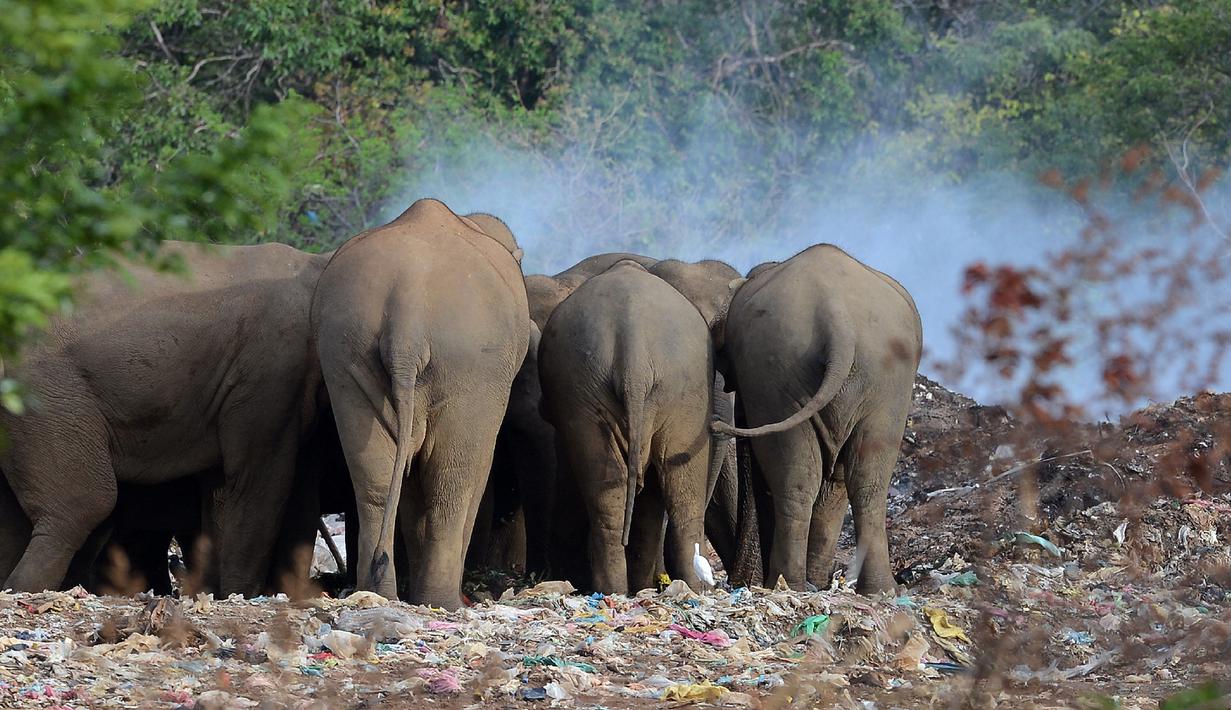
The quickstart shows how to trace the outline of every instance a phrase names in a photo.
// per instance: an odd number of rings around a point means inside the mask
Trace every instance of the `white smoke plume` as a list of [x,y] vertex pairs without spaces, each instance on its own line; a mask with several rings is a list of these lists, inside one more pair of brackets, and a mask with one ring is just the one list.
[[[462,156],[406,178],[403,196],[387,206],[382,217],[393,217],[419,196],[439,197],[457,212],[484,211],[498,215],[510,225],[525,250],[525,273],[557,273],[588,255],[609,251],[630,251],[660,258],[722,259],[744,272],[762,261],[781,260],[819,241],[837,244],[866,263],[899,279],[915,298],[923,319],[926,349],[923,373],[936,376],[935,363],[953,359],[957,345],[951,333],[967,304],[960,291],[964,269],[975,262],[1024,266],[1042,263],[1043,255],[1073,246],[1089,217],[1067,193],[1040,186],[1036,176],[991,173],[956,182],[927,176],[900,164],[900,149],[891,141],[870,141],[857,156],[815,165],[799,165],[792,155],[769,151],[726,132],[720,122],[690,132],[694,139],[656,166],[622,164],[594,148],[604,137],[579,131],[550,152],[479,131]],[[1195,240],[1219,239],[1208,228],[1189,229],[1186,214],[1150,203],[1142,206],[1113,191],[1104,195],[1104,209],[1115,219],[1127,248],[1160,243],[1176,249]],[[990,404],[1010,397],[1016,384],[977,376],[944,382]],[[1097,390],[1098,371],[1094,363],[1078,361],[1060,380],[1077,395]],[[1231,184],[1224,180],[1207,193],[1207,203],[1223,224],[1231,224]],[[1156,396],[1169,398],[1192,393],[1179,373],[1157,373]],[[1231,291],[1226,280],[1211,282],[1209,297],[1231,303]],[[1092,415],[1116,414],[1145,402],[1099,405]],[[1116,302],[1102,287],[1092,287],[1082,298]],[[1213,388],[1231,390],[1231,374],[1223,373]],[[1140,281],[1123,285],[1126,290],[1152,287]]]

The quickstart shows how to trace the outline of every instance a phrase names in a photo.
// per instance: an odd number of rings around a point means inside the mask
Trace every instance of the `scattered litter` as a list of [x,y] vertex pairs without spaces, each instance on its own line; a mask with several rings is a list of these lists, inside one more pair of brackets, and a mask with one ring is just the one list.
[[966,587],[977,585],[979,582],[977,575],[973,570],[968,570],[960,573],[946,574],[933,570],[928,574],[941,585],[948,585]]
[[1116,655],[1116,651],[1108,651],[1095,657],[1088,662],[1068,669],[1059,669],[1054,661],[1048,668],[1040,671],[1033,671],[1024,666],[1019,666],[1008,672],[1011,678],[1019,682],[1039,681],[1046,682],[1061,682],[1084,676],[1105,663]]
[[1066,642],[1078,645],[1089,645],[1093,643],[1095,639],[1094,635],[1087,631],[1078,631],[1068,628],[1061,629],[1061,636]]
[[950,622],[945,611],[934,607],[923,607],[924,614],[926,614],[932,626],[933,631],[942,639],[956,638],[968,644],[971,642],[964,630]]
[[726,648],[732,645],[732,641],[726,633],[720,630],[705,632],[699,632],[689,629],[678,624],[671,624],[667,629],[673,631],[687,638],[693,639],[720,648]]
[[1062,557],[1062,552],[1055,544],[1048,540],[1039,536],[1023,531],[1019,531],[1015,533],[1015,541],[1019,544],[1034,544],[1039,546],[1054,556],[1058,557]]
[[792,632],[792,637],[808,636],[812,636],[823,633],[830,623],[830,616],[823,614],[808,617],[795,626]]
[[546,684],[544,688],[545,696],[557,700],[569,699],[572,695],[557,682],[553,681]]
[[462,689],[457,673],[458,669],[454,668],[438,669],[422,668],[417,671],[418,676],[427,681],[427,689],[434,694],[451,694],[460,693]]
[[555,656],[525,656],[522,660],[523,665],[528,667],[537,666],[549,666],[562,668],[567,667],[573,667],[589,673],[597,672],[594,666],[586,663],[573,661],[567,661]]
[[663,700],[711,702],[717,701],[730,692],[726,687],[706,683],[704,684],[695,684],[673,685],[664,689],[661,697]]
[[[978,699],[979,705],[1066,707],[1096,696],[1115,697],[1123,708],[1182,707],[1207,678],[1231,678],[1222,648],[1231,601],[1222,573],[1231,562],[1231,493],[1211,493],[1228,480],[1226,461],[1207,460],[1214,487],[1175,498],[1139,494],[1128,526],[1118,500],[1103,490],[1147,480],[1183,431],[1193,430],[1182,456],[1215,450],[1218,403],[1185,401],[1160,410],[1170,423],[1159,429],[1126,421],[1113,431],[1092,427],[1101,438],[1128,431],[1134,446],[1105,466],[1088,455],[1053,458],[1040,443],[1016,438],[1003,416],[930,386],[932,418],[916,411],[889,499],[892,564],[900,583],[896,594],[861,597],[842,575],[818,591],[790,591],[783,582],[729,589],[722,569],[714,570],[720,589],[692,590],[679,579],[631,595],[576,594],[568,582],[526,582],[491,592],[502,601],[470,593],[474,605],[455,611],[408,605],[366,591],[335,598],[239,597],[95,597],[83,591],[0,594],[0,707],[53,708],[183,707],[187,708],[425,706],[504,707],[524,701],[544,707],[617,708],[685,703],[689,706],[894,708],[947,704],[970,693],[971,677],[990,669],[1003,678],[1005,694]],[[1031,464],[1038,505],[1027,508],[1013,485],[978,486],[993,474],[984,468],[997,448],[1006,445]],[[838,570],[853,556],[850,527],[838,543]],[[987,542],[1000,539],[1031,554],[987,553]],[[925,492],[944,488],[970,492],[928,500]],[[1108,452],[1089,440],[1062,450]],[[937,451],[955,452],[955,459],[927,458]]]

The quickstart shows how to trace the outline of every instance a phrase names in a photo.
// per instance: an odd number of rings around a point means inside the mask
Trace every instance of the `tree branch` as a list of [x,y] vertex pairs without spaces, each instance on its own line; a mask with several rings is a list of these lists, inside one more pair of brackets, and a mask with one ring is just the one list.
[[150,19],[149,25],[156,39],[157,44],[169,61],[170,61],[174,64],[178,63],[176,59],[169,50],[164,40],[158,27],[154,21]]
[[1209,116],[1208,112],[1189,128],[1179,146],[1178,153],[1171,141],[1163,140],[1164,145],[1180,180],[1188,191],[1206,224],[1222,239],[1231,241],[1231,234],[1220,226],[1209,211],[1189,171],[1189,165],[1190,161],[1188,147],[1191,137],[1198,128],[1205,123]]
[[717,84],[748,65],[771,65],[778,64],[796,55],[818,49],[834,49],[848,52],[854,48],[849,43],[838,40],[826,39],[818,39],[777,54],[747,57],[731,60],[725,55],[719,58],[715,71],[713,83]]

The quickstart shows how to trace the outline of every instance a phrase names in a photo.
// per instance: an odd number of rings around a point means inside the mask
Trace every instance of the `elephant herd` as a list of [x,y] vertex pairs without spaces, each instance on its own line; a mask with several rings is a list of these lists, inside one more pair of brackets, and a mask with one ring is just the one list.
[[351,585],[417,603],[458,607],[464,566],[490,548],[511,549],[529,572],[598,591],[626,593],[650,586],[662,570],[698,588],[693,546],[709,538],[735,583],[783,579],[794,588],[828,584],[848,500],[853,513],[858,590],[870,593],[894,588],[886,535],[886,497],[923,344],[919,316],[910,295],[894,280],[824,243],[753,269],[745,278],[724,262],[660,260],[632,254],[599,254],[553,276],[522,274],[520,248],[506,224],[488,214],[457,215],[439,201],[423,198],[390,223],[354,236],[331,254],[312,255],[280,244],[223,247],[166,242],[159,255],[185,264],[187,275],[127,262],[120,272],[83,275],[76,305],[0,370],[25,388],[25,412],[0,411],[0,589],[37,590],[98,582],[108,549],[121,549],[156,592],[168,592],[167,547],[175,537],[204,586],[223,593],[261,594],[307,572],[291,552],[312,545],[322,512],[346,512]]

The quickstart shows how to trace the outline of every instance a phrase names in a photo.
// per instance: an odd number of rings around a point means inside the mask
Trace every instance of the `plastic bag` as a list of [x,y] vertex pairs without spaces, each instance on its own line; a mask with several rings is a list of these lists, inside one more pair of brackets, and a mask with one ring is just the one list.
[[713,702],[719,700],[730,691],[724,687],[711,684],[707,682],[702,684],[683,684],[670,686],[663,690],[661,698],[665,700]]
[[945,639],[952,638],[956,638],[961,640],[966,643],[972,643],[964,630],[952,623],[944,611],[933,607],[924,607],[923,611],[927,616],[932,626],[934,632],[940,637]]

